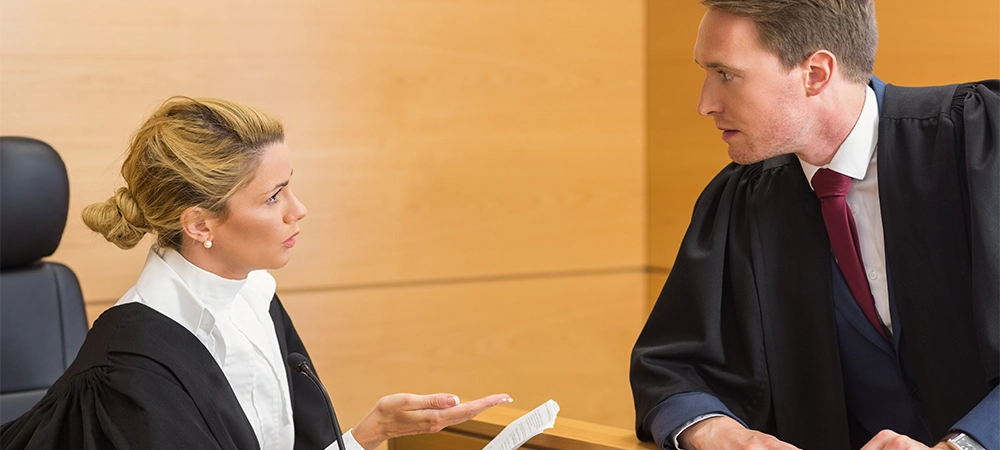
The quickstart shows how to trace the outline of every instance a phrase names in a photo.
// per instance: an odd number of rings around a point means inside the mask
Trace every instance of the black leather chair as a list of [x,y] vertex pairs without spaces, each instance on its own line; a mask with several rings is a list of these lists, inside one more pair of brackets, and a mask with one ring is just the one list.
[[67,219],[69,187],[65,165],[55,150],[43,142],[34,139],[18,137],[0,137],[0,424],[14,419],[32,407],[74,359],[84,340],[88,327],[82,294],[77,278],[69,268],[59,263],[40,261],[44,257],[51,255],[59,245]]

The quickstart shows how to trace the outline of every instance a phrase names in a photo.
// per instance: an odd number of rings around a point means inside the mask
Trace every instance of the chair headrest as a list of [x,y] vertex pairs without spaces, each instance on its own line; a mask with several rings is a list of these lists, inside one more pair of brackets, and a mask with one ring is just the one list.
[[0,268],[6,269],[28,265],[52,254],[59,245],[66,223],[69,203],[69,184],[65,165],[56,151],[46,143],[35,139],[20,137],[0,137]]

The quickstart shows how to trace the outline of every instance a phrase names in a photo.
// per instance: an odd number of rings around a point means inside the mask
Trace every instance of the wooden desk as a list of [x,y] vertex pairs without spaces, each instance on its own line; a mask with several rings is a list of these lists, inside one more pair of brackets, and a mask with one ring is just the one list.
[[[565,418],[557,417],[555,427],[531,439],[520,448],[534,450],[637,450],[642,449],[655,450],[656,446],[652,443],[638,441],[633,430],[612,427]],[[508,424],[527,412],[515,408],[500,406],[488,410],[472,420],[448,428],[436,434],[410,436],[389,440],[389,450],[480,450]]]

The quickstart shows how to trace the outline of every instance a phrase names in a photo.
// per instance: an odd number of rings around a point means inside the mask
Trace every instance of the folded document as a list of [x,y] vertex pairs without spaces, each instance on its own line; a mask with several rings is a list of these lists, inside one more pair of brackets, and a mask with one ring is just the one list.
[[506,427],[492,440],[482,450],[516,450],[531,438],[554,426],[556,416],[560,409],[558,403],[550,399],[538,407],[515,420]]

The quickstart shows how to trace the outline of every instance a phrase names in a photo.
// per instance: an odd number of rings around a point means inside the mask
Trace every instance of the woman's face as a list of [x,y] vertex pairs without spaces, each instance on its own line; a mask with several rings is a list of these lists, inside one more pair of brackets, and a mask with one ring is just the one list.
[[249,271],[263,269],[278,269],[287,264],[299,230],[298,221],[306,215],[307,209],[293,194],[290,184],[292,170],[289,147],[280,141],[265,148],[259,165],[250,183],[234,194],[230,201],[228,217],[223,220],[207,220],[213,246],[204,252],[213,267],[205,269],[225,278],[244,279]]

